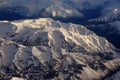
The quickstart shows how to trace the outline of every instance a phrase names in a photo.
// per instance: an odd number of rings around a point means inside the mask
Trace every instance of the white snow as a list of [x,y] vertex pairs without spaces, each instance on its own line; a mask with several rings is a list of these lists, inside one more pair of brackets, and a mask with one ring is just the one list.
[[14,77],[10,80],[26,80],[26,79],[15,77]]
[[[80,75],[78,76],[82,79],[90,80],[94,79],[98,79],[105,76],[109,71],[107,68],[109,68],[111,71],[118,68],[120,65],[120,60],[119,55],[115,50],[116,48],[104,38],[96,35],[95,33],[89,30],[83,26],[70,23],[64,23],[47,18],[42,18],[38,19],[24,20],[7,22],[1,21],[0,24],[0,49],[1,55],[0,62],[0,66],[6,66],[6,67],[13,63],[14,63],[17,68],[17,69],[22,70],[29,66],[30,65],[37,65],[41,64],[47,67],[43,67],[43,69],[48,70],[49,70],[48,63],[52,65],[54,70],[60,71],[59,70],[59,69],[68,70],[70,69],[69,73],[73,73],[76,75]],[[101,58],[100,59],[99,52],[102,54],[106,54],[113,53],[112,57],[114,58],[114,59],[102,61],[103,60],[105,60]],[[106,68],[103,72],[98,66],[98,70],[95,70],[90,67],[90,62],[93,62],[92,66],[96,66],[94,65],[100,66],[99,61],[103,64],[104,64]],[[84,66],[82,70],[78,68],[81,72],[82,73],[78,73],[74,72],[74,69],[78,69],[74,66]],[[69,76],[69,74],[65,74],[61,73],[59,73],[59,77],[63,77],[60,79],[64,79],[64,78]],[[73,67],[69,68],[70,64]],[[74,75],[72,76],[76,79]],[[7,32],[8,33],[10,34],[8,36]],[[13,78],[13,80],[15,79],[17,78]]]

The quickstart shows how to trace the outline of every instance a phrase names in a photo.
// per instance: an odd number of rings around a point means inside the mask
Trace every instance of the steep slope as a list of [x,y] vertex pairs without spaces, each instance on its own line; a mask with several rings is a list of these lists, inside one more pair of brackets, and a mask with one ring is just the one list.
[[120,57],[119,55],[120,51],[118,50],[104,38],[97,35],[83,26],[81,25],[77,25],[70,23],[63,23],[47,18],[42,18],[40,19],[27,20],[15,21],[1,21],[0,24],[0,69],[0,79],[13,79],[17,77],[28,79],[32,79],[36,80],[38,79],[47,80],[51,79],[58,80],[56,79],[75,80],[91,80],[100,79],[104,77],[110,73],[111,72],[118,69],[120,66]]
[[[34,80],[38,79],[47,80],[52,79],[56,80],[61,79],[70,80],[92,80],[101,79],[107,76],[113,72],[120,69],[120,50],[115,48],[120,48],[120,25],[119,27],[120,21],[120,0],[62,0],[27,0],[29,1],[21,0],[0,0],[0,20],[9,20],[7,21],[0,21],[0,80],[3,79],[7,80],[12,79],[12,80],[17,79],[34,79]],[[115,79],[119,78],[119,72],[107,79]],[[32,19],[32,20],[21,20],[23,19]],[[14,20],[20,20],[22,21],[12,21]],[[49,18],[43,18],[40,17],[47,17]],[[77,24],[71,24],[75,22]],[[37,18],[41,18],[41,19],[35,19]],[[85,25],[83,26],[79,24]],[[66,22],[68,23],[61,23]]]
[[[12,20],[19,19],[30,18],[34,18],[47,17],[59,20],[66,22],[71,21],[69,22],[80,23],[87,22],[88,20],[93,21],[94,21],[98,18],[101,21],[108,21],[112,19],[118,19],[119,12],[120,8],[119,4],[120,2],[119,0],[103,0],[99,1],[93,0],[31,0],[27,1],[23,0],[1,0],[0,5],[0,19],[7,19]],[[14,14],[20,17],[10,17],[10,15],[12,15]],[[70,19],[72,20],[69,20]],[[77,21],[78,20],[80,21]]]
[[[89,29],[93,31],[98,35],[104,37],[117,48],[119,48],[120,50],[120,41],[119,43],[120,38],[120,34],[116,34],[116,32],[117,30],[118,32],[119,28],[117,28],[114,30],[113,29],[113,25],[115,28],[116,26],[119,27],[119,25],[115,25],[117,24],[113,22],[115,22],[119,23],[120,19],[120,1],[118,0],[102,0],[98,1],[94,0],[31,0],[27,1],[23,0],[0,0],[0,20],[7,20],[11,21],[16,20],[30,19],[45,18],[51,18],[55,20],[58,20],[62,22],[69,23],[71,22],[76,24],[80,24],[86,26],[88,26],[88,30]],[[115,30],[115,33],[109,34],[110,31],[111,33],[111,29],[113,33]],[[104,34],[100,34],[102,33],[106,33],[106,35]],[[111,23],[110,24],[110,25],[107,24]],[[96,27],[99,26],[101,27]],[[92,28],[91,26],[92,24]],[[93,26],[94,24],[94,28]],[[112,28],[110,27],[112,26]],[[112,22],[112,25],[111,24]]]
[[119,80],[120,78],[120,72],[118,72],[112,75],[112,76],[105,79],[106,80]]
[[115,22],[110,22],[102,24],[94,25],[87,25],[87,28],[93,31],[98,35],[104,37],[110,42],[117,48],[120,48],[120,25],[119,27],[120,21],[113,21]]

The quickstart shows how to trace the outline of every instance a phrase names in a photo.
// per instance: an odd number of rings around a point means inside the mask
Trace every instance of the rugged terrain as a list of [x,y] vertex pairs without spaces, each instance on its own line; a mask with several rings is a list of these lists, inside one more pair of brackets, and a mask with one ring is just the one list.
[[63,23],[47,18],[42,18],[40,19],[26,20],[8,22],[10,21],[1,21],[0,24],[0,43],[1,59],[0,57],[1,75],[1,79],[9,79],[13,77],[19,77],[28,79],[41,79],[45,80],[50,79],[64,79],[68,80],[69,79],[78,80],[82,79],[83,80],[89,80],[100,79],[104,77],[113,71],[119,69],[120,65],[120,60],[119,55],[120,51],[117,49],[103,37],[98,36],[93,32],[89,30],[83,26],[70,23]]
[[31,0],[27,1],[23,0],[0,0],[0,58],[0,80],[39,80],[97,80],[101,80],[120,79],[119,71],[120,69],[120,29],[120,14],[119,10],[120,10],[119,0],[102,0],[98,1],[94,0]]

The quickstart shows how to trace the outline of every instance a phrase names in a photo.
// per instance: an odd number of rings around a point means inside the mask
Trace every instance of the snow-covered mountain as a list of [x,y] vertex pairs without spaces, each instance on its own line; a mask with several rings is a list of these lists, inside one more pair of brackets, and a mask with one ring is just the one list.
[[58,80],[56,79],[77,80],[91,80],[100,79],[104,77],[109,74],[109,72],[119,69],[120,65],[120,60],[119,56],[120,51],[118,50],[110,43],[103,37],[98,36],[93,32],[89,30],[83,26],[70,23],[64,23],[57,21],[55,21],[49,18],[43,18],[39,19],[26,20],[14,21],[1,21],[0,24],[0,65],[1,71],[0,78],[5,79],[10,79],[14,80],[17,77],[24,78],[28,80],[31,79],[37,80],[38,79],[47,80],[51,79]]
[[[9,12],[9,14],[13,13],[19,15],[20,18],[34,18],[45,17],[49,17],[55,19],[57,19],[61,20],[66,21],[65,19],[69,20],[69,18],[72,19],[78,19],[82,21],[78,21],[80,24],[84,19],[85,21],[90,19],[90,21],[96,20],[97,17],[100,21],[107,21],[112,18],[115,19],[117,19],[119,14],[120,14],[119,9],[120,11],[120,4],[119,6],[120,1],[118,0],[102,0],[98,1],[94,0],[31,0],[27,1],[23,0],[1,0],[0,3],[0,12],[1,10],[0,14],[5,15],[7,15],[2,19],[6,19],[5,17],[9,17],[8,14]],[[12,16],[11,19],[13,20],[15,20],[15,18],[12,19]],[[76,21],[72,20],[70,21],[74,22]],[[5,13],[7,14],[2,14]],[[82,18],[83,20],[81,20]]]
[[0,0],[0,58],[0,80],[58,80],[99,80],[106,79],[104,80],[115,79],[119,79],[119,75],[120,65],[120,25],[119,27],[120,21],[120,0],[62,0],[7,0]]

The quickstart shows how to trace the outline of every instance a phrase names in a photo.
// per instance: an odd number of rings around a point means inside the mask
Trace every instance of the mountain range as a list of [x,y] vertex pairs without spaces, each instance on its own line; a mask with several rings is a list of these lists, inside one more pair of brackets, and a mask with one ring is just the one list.
[[98,1],[94,0],[27,0],[29,1],[21,0],[0,0],[0,58],[0,79],[5,80],[111,80],[119,80],[120,74],[119,75],[120,65],[120,28],[119,24],[120,16],[120,9],[119,0],[102,0]]

